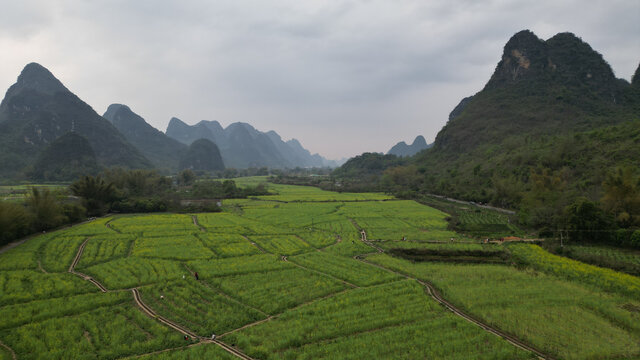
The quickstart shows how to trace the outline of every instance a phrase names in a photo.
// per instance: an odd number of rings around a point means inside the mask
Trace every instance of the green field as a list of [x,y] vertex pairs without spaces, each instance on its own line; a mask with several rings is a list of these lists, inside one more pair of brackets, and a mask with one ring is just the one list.
[[[165,359],[236,358],[217,344],[206,341],[213,333],[223,343],[256,359],[529,359],[537,357],[442,307],[419,280],[433,283],[447,300],[473,317],[524,342],[553,357],[572,359],[636,358],[640,357],[640,296],[637,277],[555,256],[536,246],[525,244],[489,245],[449,230],[446,213],[411,201],[394,199],[382,194],[332,193],[309,187],[268,184],[271,195],[253,199],[223,200],[223,213],[116,215],[35,237],[0,255],[0,343],[0,359],[12,357],[10,349],[21,359],[118,358]],[[502,264],[462,264],[433,261],[410,261],[391,256],[395,249],[457,254],[510,255]],[[237,181],[255,186],[265,178],[250,178]],[[178,328],[201,337],[185,340]],[[103,291],[82,276],[91,277],[107,290]],[[361,230],[365,230],[367,242],[361,240]],[[142,306],[133,297],[138,290]],[[69,271],[81,249],[76,266]]]

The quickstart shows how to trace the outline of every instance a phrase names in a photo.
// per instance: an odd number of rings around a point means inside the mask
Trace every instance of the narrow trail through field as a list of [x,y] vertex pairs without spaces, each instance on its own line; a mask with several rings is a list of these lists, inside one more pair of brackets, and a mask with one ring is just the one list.
[[44,273],[46,273],[44,274],[48,273],[42,266],[41,261],[39,260],[37,261],[38,265],[38,269]]
[[[491,333],[504,339],[513,345],[517,347],[535,354],[542,359],[554,360],[553,358],[539,350],[515,337],[485,323],[476,318],[469,315],[442,297],[442,296],[432,283],[411,276],[368,261],[364,257],[376,253],[368,253],[354,256],[353,258],[362,262],[390,272],[408,279],[413,279],[425,287],[426,291],[434,300],[465,320],[478,326],[486,331]],[[384,253],[384,250],[372,244],[366,240],[366,233],[364,229],[360,228],[354,220],[350,219],[361,232],[362,237],[361,239],[365,244],[374,248],[380,253]]]
[[79,261],[85,247],[90,238],[87,238],[80,246],[76,255],[73,261],[68,270],[68,272],[78,276],[92,283],[96,286],[103,292],[108,292],[109,290],[96,280],[89,276],[83,273],[77,272],[75,269]]
[[252,241],[247,237],[245,235],[241,235],[244,239],[248,241],[250,244],[257,248],[260,252],[265,253],[271,253],[269,252],[256,243]]
[[0,346],[8,350],[9,351],[11,355],[13,360],[16,360],[17,358],[17,357],[14,351],[8,346],[1,341],[0,342]]
[[[197,335],[190,330],[182,326],[155,313],[155,311],[145,304],[141,298],[137,287],[131,289],[135,303],[142,311],[150,317],[155,319],[175,330],[194,339],[198,339],[199,342],[204,343],[208,342],[216,344],[228,352],[242,359],[252,359],[239,351],[217,340],[211,340]],[[68,272],[78,276],[86,280],[91,282],[98,287],[103,293],[111,292],[95,279],[85,274],[75,271],[75,269],[90,238],[87,238],[80,246],[76,255],[68,270]],[[12,353],[13,359],[16,359],[15,353],[12,352],[14,351],[0,342],[0,346],[6,347]]]
[[204,232],[208,231],[201,225],[199,223],[196,215],[193,215],[191,216],[194,224],[196,226],[203,232]]
[[132,292],[136,303],[141,310],[150,317],[155,319],[175,330],[185,335],[197,340],[201,343],[214,343],[233,355],[242,359],[251,360],[253,359],[238,350],[218,340],[213,340],[199,336],[192,331],[178,324],[159,315],[152,309],[144,303],[139,293],[138,288],[133,288]]

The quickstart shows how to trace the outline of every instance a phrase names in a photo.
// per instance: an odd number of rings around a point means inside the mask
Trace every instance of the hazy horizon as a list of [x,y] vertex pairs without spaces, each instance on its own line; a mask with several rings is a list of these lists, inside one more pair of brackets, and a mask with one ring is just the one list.
[[307,150],[333,160],[366,152],[385,152],[400,140],[410,144],[418,134],[431,143],[458,101],[482,89],[501,57],[504,45],[514,33],[527,28],[543,39],[569,30],[602,54],[618,78],[630,80],[640,61],[640,3],[636,1],[552,2],[490,2],[406,1],[394,2],[372,1],[298,2],[222,1],[214,4],[202,1],[80,2],[32,0],[5,4],[0,20],[0,60],[0,87],[6,91],[28,62],[37,62],[46,67],[70,89],[101,115],[112,102],[125,104],[163,133],[172,116],[192,125],[202,120],[216,120],[224,127],[235,122],[246,122],[261,131],[275,130],[285,140],[297,138]]

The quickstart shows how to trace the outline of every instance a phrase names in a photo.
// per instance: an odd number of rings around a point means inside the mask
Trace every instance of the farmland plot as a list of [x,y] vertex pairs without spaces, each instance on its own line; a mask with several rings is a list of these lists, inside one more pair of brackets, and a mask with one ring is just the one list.
[[196,235],[203,241],[205,246],[212,250],[218,257],[231,257],[249,255],[259,254],[260,250],[255,246],[244,236],[237,234],[213,233],[204,233]]
[[268,314],[274,314],[308,301],[345,289],[347,286],[340,282],[329,277],[303,270],[299,268],[291,268],[282,270],[274,270],[267,272],[263,272],[212,278],[207,281],[224,292],[238,298],[242,302],[257,308]]
[[[438,329],[438,334],[430,334],[439,338],[435,341],[440,347],[448,345],[439,341],[454,334],[441,335],[449,329],[456,334],[459,327],[466,331],[475,332],[483,341],[492,344],[479,351],[490,351],[490,358],[496,354],[509,353],[508,359],[531,358],[530,354],[526,353],[446,312],[438,305],[424,295],[424,290],[417,282],[405,280],[370,288],[353,289],[347,292],[287,311],[276,319],[224,336],[223,340],[237,344],[251,356],[263,359],[273,359],[278,358],[293,359],[303,356],[308,348],[311,354],[326,358],[338,358],[348,356],[355,358],[365,358],[373,351],[381,351],[380,345],[374,345],[376,331],[391,331],[395,327],[401,328],[408,324],[416,325],[420,322],[429,322],[434,319],[449,318],[456,325]],[[431,354],[428,345],[413,350],[419,354],[418,358],[429,358]],[[340,342],[343,348],[351,344],[348,354],[339,354]],[[475,352],[474,347],[477,343],[473,341],[465,351]],[[457,342],[444,349],[454,353]],[[323,349],[324,344],[329,344],[328,349]],[[390,357],[402,356],[401,352]],[[374,336],[366,336],[367,332]]]
[[87,243],[77,266],[79,268],[87,267],[99,263],[118,258],[126,257],[131,249],[135,237],[130,234],[110,234],[108,235],[98,235],[91,237]]
[[396,274],[377,268],[353,259],[333,255],[321,252],[313,252],[292,257],[289,259],[293,262],[314,270],[326,273],[337,278],[359,286],[368,286],[401,279]]
[[294,235],[270,235],[268,236],[252,236],[248,238],[260,246],[260,247],[273,254],[288,255],[293,255],[314,250],[310,245],[300,238]]
[[61,274],[57,273],[46,274],[38,271],[30,270],[17,270],[13,271],[4,271],[0,272],[0,306],[10,304],[21,303],[37,299],[45,299],[59,297],[67,295],[94,292],[98,289],[89,283],[80,279],[76,276],[66,273]]
[[203,336],[208,337],[212,334],[220,334],[266,317],[266,315],[229,298],[209,287],[201,281],[197,281],[191,277],[143,288],[141,292],[144,301],[160,314],[171,319]]
[[181,360],[204,359],[229,360],[237,360],[237,357],[224,350],[216,344],[202,344],[159,353],[157,354],[141,356],[135,358],[142,360]]
[[44,243],[40,250],[41,263],[45,270],[51,272],[62,272],[67,271],[73,260],[81,243],[86,239],[83,237],[75,236],[71,237],[61,234]]
[[295,265],[282,261],[278,256],[271,254],[262,254],[258,255],[219,259],[192,261],[188,262],[188,267],[193,270],[199,273],[202,278],[207,278],[232,275],[244,274],[296,267]]
[[140,237],[135,240],[132,255],[135,256],[179,260],[202,259],[211,258],[216,256],[211,250],[204,246],[202,241],[197,237],[193,235],[183,235],[178,235],[163,237]]
[[87,312],[66,317],[54,318],[21,326],[13,329],[0,332],[3,341],[15,351],[20,359],[70,359],[82,357],[88,357],[113,358],[122,356],[140,354],[164,348],[168,346],[177,346],[183,342],[180,336],[173,331],[141,313],[130,305],[122,305],[103,307]]
[[502,265],[468,265],[424,262],[414,263],[381,254],[368,256],[367,260],[434,283],[442,292],[444,296],[470,313],[501,329],[528,341],[543,350],[562,358],[576,359],[612,357],[631,358],[640,356],[640,325],[638,314],[625,309],[625,303],[630,309],[640,305],[637,300],[619,295],[596,292],[589,288],[532,271],[521,271]]
[[171,260],[139,258],[128,257],[130,258],[123,258],[91,266],[82,270],[87,274],[92,276],[109,289],[120,289],[155,283],[161,281],[180,278],[184,275],[188,275],[187,270],[181,267],[179,263]]

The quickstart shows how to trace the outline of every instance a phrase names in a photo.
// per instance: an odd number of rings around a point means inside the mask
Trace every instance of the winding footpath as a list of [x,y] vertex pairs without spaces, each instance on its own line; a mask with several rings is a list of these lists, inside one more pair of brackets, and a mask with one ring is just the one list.
[[73,261],[68,270],[68,272],[78,276],[92,283],[100,289],[100,290],[105,293],[109,291],[100,283],[98,281],[87,275],[76,271],[75,269],[80,259],[86,245],[90,238],[87,238],[80,246],[76,255]]
[[[140,295],[138,288],[133,288],[131,289],[135,303],[146,315],[185,335],[198,340],[200,344],[213,343],[235,356],[245,360],[253,360],[253,359],[240,351],[218,340],[213,340],[199,336],[192,331],[174,322],[159,315],[152,309],[148,305],[144,303]],[[87,275],[77,271],[75,269],[90,238],[87,238],[80,246],[76,255],[68,270],[68,272],[78,276],[94,284],[104,293],[111,292],[98,281]],[[10,351],[14,360],[18,359],[12,349],[0,342],[0,345]],[[197,224],[195,217],[193,222]]]
[[[474,317],[468,314],[450,302],[443,298],[439,291],[435,287],[432,283],[408,275],[365,260],[367,256],[377,252],[371,253],[355,255],[353,258],[362,262],[390,272],[407,279],[411,279],[416,281],[425,287],[427,293],[436,301],[455,314],[467,321],[478,326],[486,331],[491,333],[504,339],[513,345],[524,350],[534,353],[541,359],[554,360],[554,358],[548,355],[515,337],[489,325]],[[367,240],[365,230],[361,228],[352,220],[361,233],[361,241],[367,245],[376,249],[378,253],[384,253],[384,249],[376,246]]]
[[14,351],[8,346],[0,341],[0,347],[6,348],[8,352],[9,351],[11,355],[13,360],[17,360],[17,357]]

